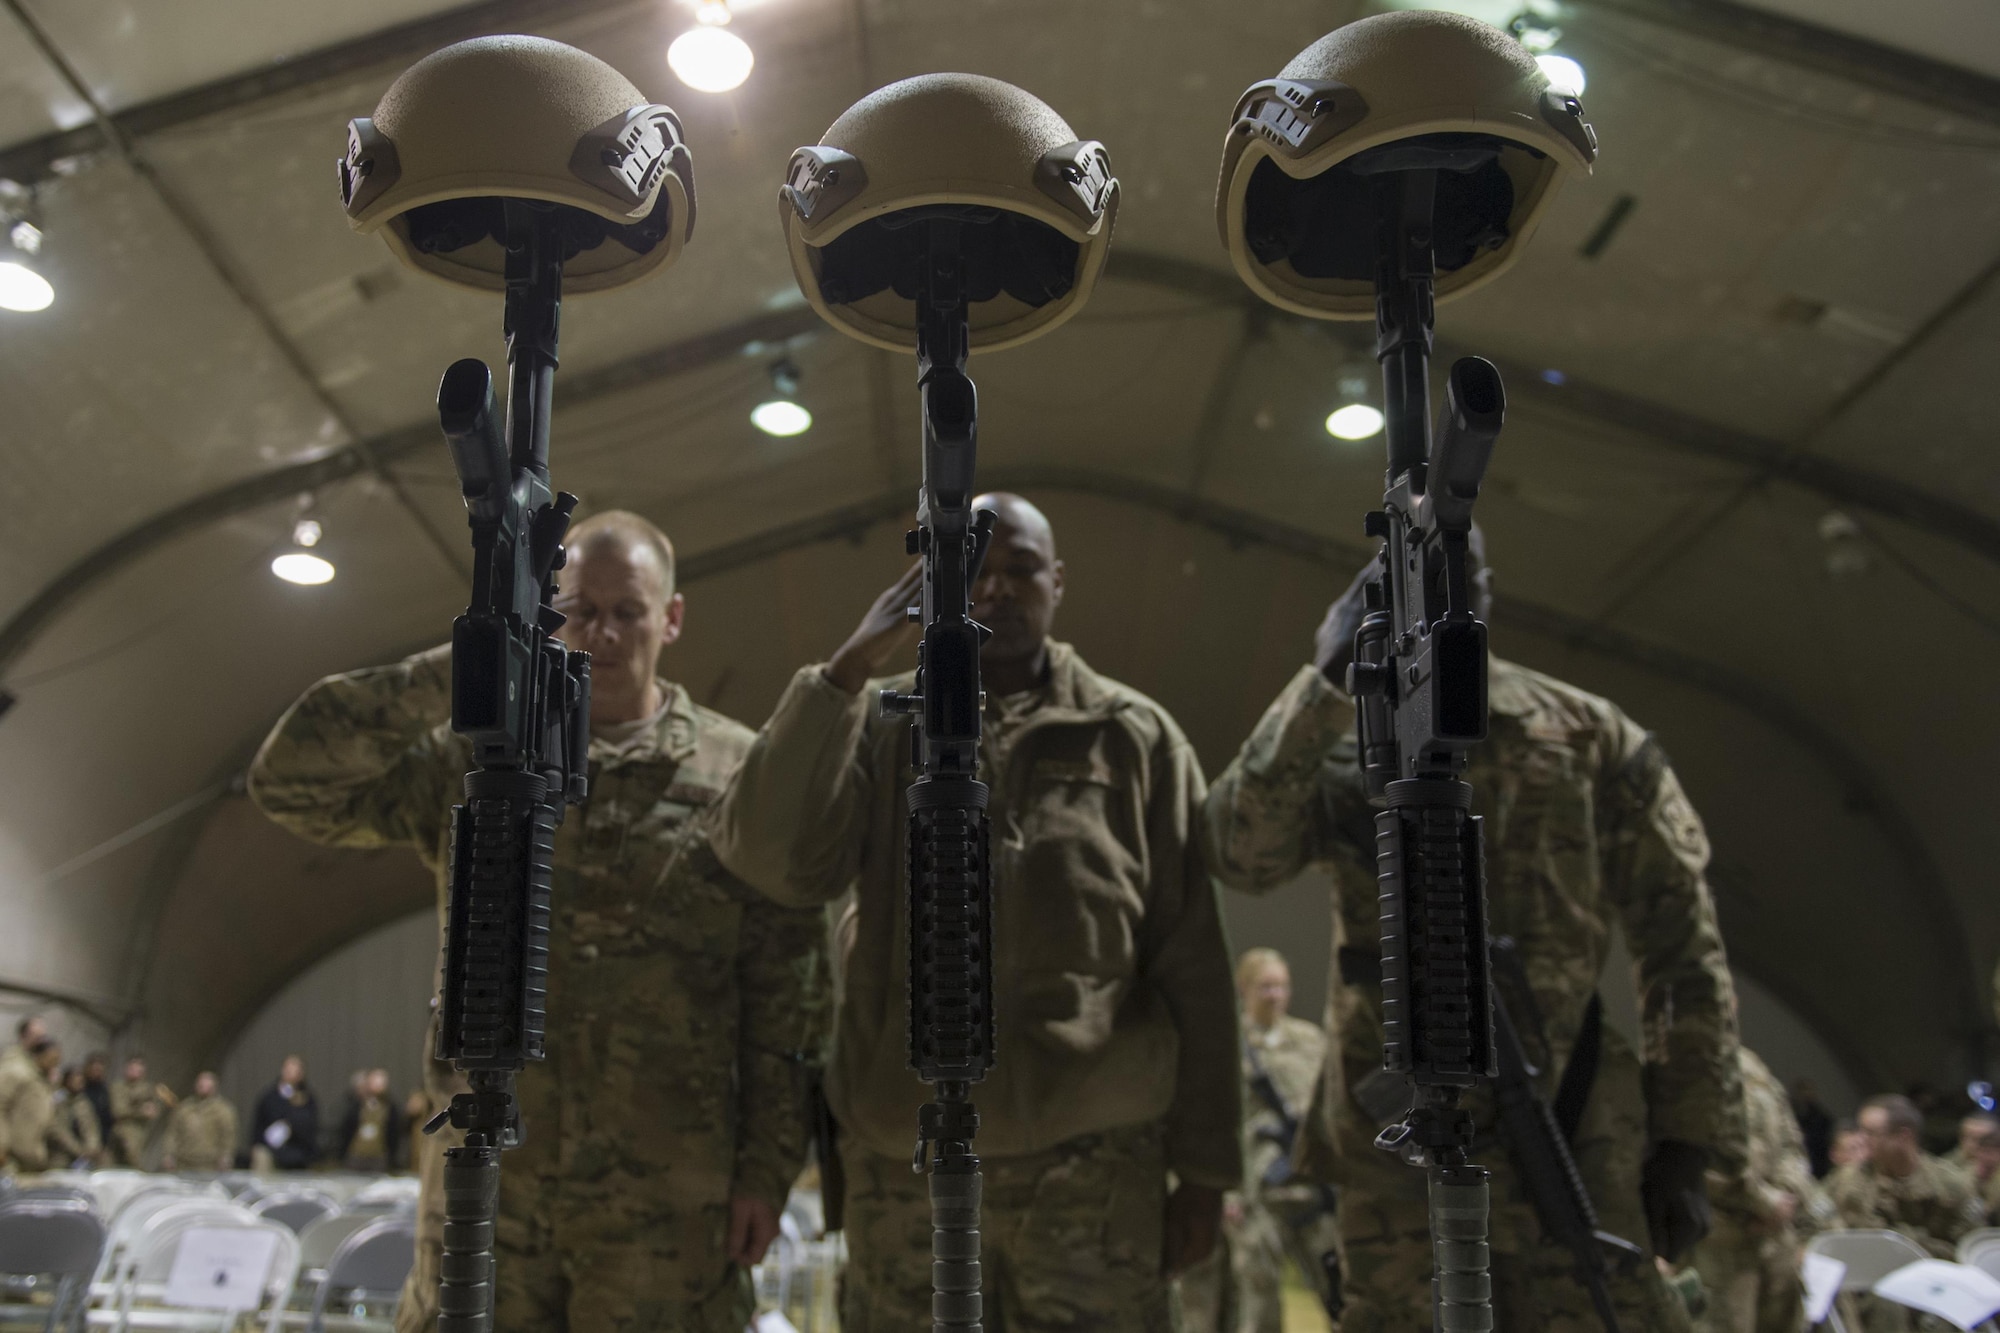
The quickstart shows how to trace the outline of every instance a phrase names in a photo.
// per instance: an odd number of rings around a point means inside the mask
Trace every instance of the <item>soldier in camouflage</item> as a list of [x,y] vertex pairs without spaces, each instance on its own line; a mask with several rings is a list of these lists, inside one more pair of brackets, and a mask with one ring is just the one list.
[[109,1088],[113,1123],[108,1137],[113,1159],[119,1166],[150,1170],[149,1152],[153,1138],[168,1108],[168,1103],[161,1095],[163,1087],[150,1079],[146,1060],[142,1055],[132,1054],[125,1060],[122,1080]]
[[231,1168],[237,1146],[238,1114],[234,1106],[218,1092],[216,1075],[204,1070],[195,1077],[192,1094],[175,1107],[168,1122],[161,1166],[164,1170],[203,1171],[223,1171]]
[[[992,631],[980,658],[986,695],[980,777],[990,785],[994,872],[996,1068],[975,1091],[985,1198],[981,1223],[988,1330],[1164,1333],[1175,1320],[1168,1280],[1214,1247],[1224,1191],[1241,1183],[1239,1057],[1229,965],[1216,896],[1196,843],[1203,780],[1194,753],[1172,718],[1150,699],[1091,670],[1069,646],[1048,639],[1064,578],[1047,517],[1018,495],[976,499],[999,515],[973,598],[973,616]],[[931,1213],[925,1177],[910,1172],[910,1147],[927,1090],[906,1065],[905,855],[910,746],[904,722],[876,715],[875,686],[911,687],[911,678],[869,680],[911,647],[915,631],[903,614],[917,594],[917,566],[883,593],[833,660],[798,672],[719,807],[713,840],[725,865],[780,902],[825,903],[853,888],[856,906],[826,1093],[847,1147],[849,1265],[842,1281],[841,1326],[846,1333],[908,1333],[931,1322]]]
[[[679,636],[684,614],[667,538],[635,514],[599,514],[574,529],[557,599],[566,643],[593,654],[589,801],[568,813],[557,835],[548,999],[548,1060],[527,1066],[517,1084],[526,1142],[502,1157],[495,1325],[505,1333],[672,1329],[698,1333],[740,1333],[753,1309],[748,1270],[766,1251],[805,1149],[797,1084],[800,1063],[817,1060],[827,1013],[823,918],[773,906],[719,869],[697,819],[741,759],[752,734],[655,674],[660,650]],[[272,818],[313,841],[355,847],[412,846],[438,874],[442,908],[450,811],[472,759],[449,728],[449,650],[437,649],[389,666],[330,678],[313,687],[282,719],[252,766],[251,795]],[[424,1139],[418,1257],[397,1315],[403,1333],[434,1325],[442,1216],[441,1167],[450,1132]],[[450,1070],[432,1064],[430,1104],[443,1106],[454,1090]]]
[[55,1116],[55,1094],[50,1082],[62,1054],[53,1038],[43,1036],[10,1048],[0,1060],[0,1172],[35,1173],[50,1169],[50,1132]]
[[71,1066],[63,1075],[54,1096],[53,1119],[48,1133],[52,1166],[94,1168],[102,1165],[103,1149],[100,1127],[96,1113],[85,1092],[86,1080],[81,1067]]
[[1696,1321],[1697,1333],[1801,1333],[1804,1327],[1803,1244],[1810,1236],[1836,1222],[1831,1204],[1812,1178],[1801,1131],[1783,1087],[1756,1054],[1744,1046],[1738,1052],[1744,1087],[1748,1156],[1737,1172],[1710,1171],[1710,1193],[1714,1210],[1714,1228],[1693,1250],[1692,1261],[1706,1294],[1705,1311]]
[[1906,1097],[1888,1094],[1865,1102],[1857,1118],[1870,1150],[1867,1159],[1842,1166],[1827,1180],[1826,1191],[1844,1225],[1855,1228],[1885,1228],[1903,1233],[1938,1258],[1953,1259],[1958,1238],[1983,1223],[1984,1211],[1970,1176],[1920,1148],[1922,1115]]
[[[1490,739],[1472,753],[1468,776],[1483,817],[1492,932],[1515,938],[1543,1029],[1522,1034],[1552,1101],[1574,1059],[1580,1104],[1567,1106],[1574,1152],[1606,1229],[1676,1259],[1706,1230],[1705,1166],[1733,1169],[1746,1150],[1732,985],[1704,871],[1709,848],[1702,826],[1655,741],[1609,702],[1498,657],[1490,661]],[[1427,1327],[1431,1263],[1424,1175],[1372,1146],[1377,1131],[1407,1106],[1407,1086],[1382,1072],[1374,813],[1356,763],[1353,701],[1341,686],[1362,614],[1365,571],[1333,605],[1318,633],[1316,658],[1279,695],[1209,794],[1205,817],[1211,868],[1232,888],[1268,893],[1322,862],[1335,880],[1339,984],[1332,988],[1328,1022],[1339,1056],[1327,1059],[1301,1165],[1341,1187],[1340,1226],[1346,1269],[1345,1333]],[[1496,1326],[1595,1333],[1599,1326],[1568,1252],[1546,1240],[1495,1130],[1491,1096],[1478,1091],[1468,1100],[1480,1135],[1474,1159],[1493,1168],[1491,1231]],[[1596,990],[1613,929],[1621,929],[1631,952],[1643,1020],[1643,1057],[1601,1019]],[[1647,1255],[1646,1262],[1613,1274],[1613,1299],[1625,1330],[1685,1328],[1686,1315]],[[1472,547],[1483,619],[1491,611],[1482,540]]]
[[1223,1242],[1216,1253],[1182,1277],[1179,1286],[1184,1327],[1191,1333],[1283,1333],[1283,1277],[1288,1255],[1324,1307],[1333,1298],[1339,1236],[1329,1188],[1294,1176],[1290,1165],[1297,1132],[1313,1099],[1326,1051],[1322,1029],[1287,1012],[1292,992],[1288,963],[1276,949],[1252,948],[1239,957],[1236,974],[1244,1038],[1244,1185],[1225,1197]]

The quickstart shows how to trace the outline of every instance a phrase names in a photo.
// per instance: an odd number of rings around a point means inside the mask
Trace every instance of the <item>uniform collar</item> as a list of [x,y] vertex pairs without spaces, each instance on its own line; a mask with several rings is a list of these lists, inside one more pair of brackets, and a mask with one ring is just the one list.
[[1087,665],[1072,645],[1051,639],[1046,641],[1049,653],[1049,671],[1046,686],[1049,709],[1095,719],[1109,716],[1127,707],[1129,701],[1102,676]]
[[664,759],[679,763],[695,752],[699,742],[701,725],[698,709],[686,689],[660,678],[657,683],[665,701],[652,726],[619,744],[593,736],[590,746],[590,760],[609,766]]

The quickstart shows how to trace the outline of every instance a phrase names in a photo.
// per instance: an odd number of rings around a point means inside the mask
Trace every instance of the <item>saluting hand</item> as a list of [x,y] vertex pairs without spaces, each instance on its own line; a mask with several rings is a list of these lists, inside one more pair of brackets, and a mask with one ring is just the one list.
[[922,579],[922,561],[915,562],[892,586],[878,596],[858,626],[822,670],[829,681],[849,694],[858,693],[871,677],[881,675],[901,656],[907,658],[921,631],[907,616],[907,608],[917,602]]
[[1353,659],[1355,637],[1367,612],[1364,587],[1378,574],[1379,562],[1371,560],[1354,578],[1343,593],[1332,603],[1315,634],[1315,664],[1328,681],[1345,690],[1347,669]]

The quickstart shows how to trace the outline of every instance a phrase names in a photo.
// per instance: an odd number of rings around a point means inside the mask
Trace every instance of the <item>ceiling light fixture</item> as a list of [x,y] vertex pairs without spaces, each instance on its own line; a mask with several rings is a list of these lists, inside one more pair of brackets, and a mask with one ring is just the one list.
[[24,313],[32,313],[47,309],[54,301],[53,285],[38,271],[37,260],[44,235],[36,224],[33,195],[27,188],[9,180],[0,180],[0,227],[5,229],[4,239],[0,239],[0,309]]
[[1568,57],[1551,53],[1544,53],[1536,56],[1537,65],[1548,80],[1552,91],[1580,97],[1586,88],[1586,74],[1578,62]]
[[304,551],[289,551],[274,558],[270,569],[278,578],[297,585],[313,586],[328,583],[335,577],[335,567],[324,558]]
[[754,65],[754,53],[745,41],[727,29],[731,16],[726,0],[703,0],[696,8],[696,26],[684,32],[670,44],[667,54],[668,64],[677,78],[694,90],[712,93],[730,92],[746,81]]
[[787,356],[772,364],[769,373],[777,398],[759,403],[750,413],[751,424],[764,433],[780,438],[798,435],[811,428],[813,420],[811,413],[794,400],[801,380],[801,371]]
[[1372,437],[1382,429],[1385,418],[1379,410],[1366,404],[1350,403],[1336,410],[1326,418],[1325,429],[1331,435],[1342,440],[1357,441]]

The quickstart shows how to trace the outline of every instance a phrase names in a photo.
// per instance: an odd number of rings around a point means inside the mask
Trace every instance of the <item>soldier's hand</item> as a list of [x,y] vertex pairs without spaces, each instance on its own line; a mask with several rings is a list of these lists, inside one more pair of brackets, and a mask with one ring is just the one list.
[[1166,1278],[1176,1277],[1202,1261],[1213,1251],[1218,1241],[1223,1201],[1223,1191],[1185,1181],[1177,1186],[1166,1202],[1163,1232],[1162,1272]]
[[781,1232],[778,1211],[762,1199],[732,1193],[729,1203],[729,1221],[727,1239],[727,1253],[731,1261],[746,1270],[761,1262],[768,1248]]
[[1365,585],[1378,574],[1379,561],[1370,561],[1354,578],[1340,596],[1332,603],[1315,634],[1315,664],[1326,680],[1345,690],[1347,669],[1353,658],[1355,636],[1366,613]]
[[1713,1219],[1706,1192],[1705,1171],[1709,1155],[1700,1146],[1667,1138],[1658,1143],[1642,1169],[1641,1192],[1653,1250],[1670,1262],[1677,1261],[1709,1232]]
[[923,566],[919,560],[876,600],[851,635],[822,670],[829,681],[849,694],[859,693],[869,678],[882,674],[899,656],[907,657],[921,630],[907,618],[907,608],[918,601]]

